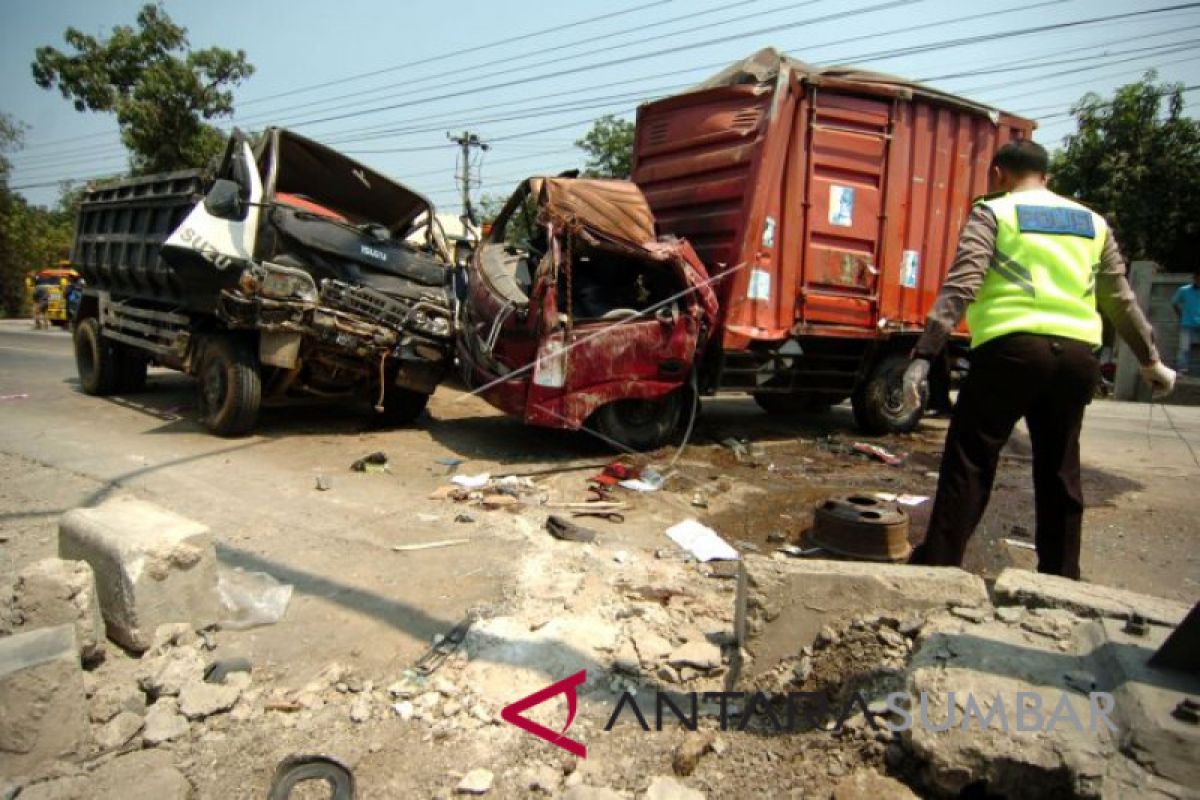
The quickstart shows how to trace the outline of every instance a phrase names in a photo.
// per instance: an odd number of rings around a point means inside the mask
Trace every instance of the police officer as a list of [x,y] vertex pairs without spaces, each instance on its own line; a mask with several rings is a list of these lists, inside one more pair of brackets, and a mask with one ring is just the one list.
[[935,502],[924,543],[914,552],[912,563],[959,567],[967,545],[987,506],[1000,453],[1019,418],[1026,421],[1033,452],[1038,571],[1078,579],[1083,501],[1080,483],[1079,437],[1085,408],[1098,384],[1099,368],[1095,352],[1101,345],[1102,311],[1135,355],[1156,399],[1172,391],[1176,374],[1161,363],[1150,328],[1126,279],[1125,263],[1102,216],[1046,189],[1047,153],[1039,144],[1024,139],[1001,146],[989,169],[989,194],[976,202],[961,234],[957,253],[904,375],[904,392],[910,404],[919,403],[931,361],[937,357],[965,312],[972,338],[969,371],[954,409],[944,449]]

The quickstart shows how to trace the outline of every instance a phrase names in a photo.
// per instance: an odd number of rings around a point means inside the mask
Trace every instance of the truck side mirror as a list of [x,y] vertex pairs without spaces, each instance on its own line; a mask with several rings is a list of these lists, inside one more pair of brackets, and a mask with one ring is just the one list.
[[211,214],[219,218],[231,220],[238,220],[244,217],[245,213],[241,187],[234,181],[226,179],[216,179],[206,196],[204,202],[206,210]]

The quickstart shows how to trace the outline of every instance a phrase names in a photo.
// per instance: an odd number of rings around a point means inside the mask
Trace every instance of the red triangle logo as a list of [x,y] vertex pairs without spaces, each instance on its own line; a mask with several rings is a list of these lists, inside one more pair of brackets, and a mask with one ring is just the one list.
[[[581,758],[586,758],[586,746],[564,735],[572,724],[577,712],[577,699],[576,688],[586,681],[586,670],[582,670],[574,674],[508,705],[501,710],[501,719]],[[521,713],[559,694],[566,695],[568,706],[568,715],[566,723],[561,731],[556,732],[521,715]]]

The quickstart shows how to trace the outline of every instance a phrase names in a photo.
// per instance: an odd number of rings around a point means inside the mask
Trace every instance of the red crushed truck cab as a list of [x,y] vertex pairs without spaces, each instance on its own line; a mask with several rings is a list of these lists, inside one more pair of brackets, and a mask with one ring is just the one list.
[[1031,136],[1035,123],[901,78],[849,68],[815,68],[766,48],[690,91],[638,109],[632,183],[549,178],[527,181],[505,208],[472,265],[459,353],[468,382],[498,407],[535,425],[565,428],[588,426],[623,445],[646,449],[668,440],[692,394],[749,393],[770,413],[793,413],[851,399],[858,424],[870,433],[912,430],[922,414],[904,404],[899,378],[955,253],[957,237],[973,198],[985,192],[989,162],[1000,144]]

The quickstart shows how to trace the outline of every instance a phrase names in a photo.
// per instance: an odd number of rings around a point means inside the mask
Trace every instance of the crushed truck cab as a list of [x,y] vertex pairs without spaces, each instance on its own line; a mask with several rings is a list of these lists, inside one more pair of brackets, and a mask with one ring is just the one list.
[[215,433],[233,436],[253,429],[260,404],[304,397],[370,403],[392,423],[408,422],[419,414],[452,362],[454,329],[448,278],[450,259],[429,200],[329,148],[282,129],[268,129],[255,150],[235,131],[215,177],[189,171],[124,180],[89,190],[81,206],[72,261],[89,282],[76,329],[77,361],[84,390],[92,395],[140,389],[148,362],[174,368],[199,377],[198,403],[203,422]]
[[656,446],[676,428],[688,403],[693,361],[712,331],[718,310],[706,270],[689,244],[679,239],[656,239],[653,217],[641,192],[630,182],[571,178],[531,178],[522,183],[495,220],[491,231],[473,256],[462,310],[458,352],[466,382],[496,407],[533,425],[574,430],[586,424],[613,440],[634,447]]

